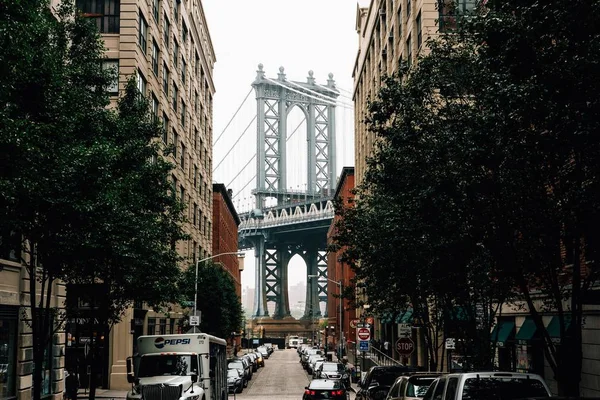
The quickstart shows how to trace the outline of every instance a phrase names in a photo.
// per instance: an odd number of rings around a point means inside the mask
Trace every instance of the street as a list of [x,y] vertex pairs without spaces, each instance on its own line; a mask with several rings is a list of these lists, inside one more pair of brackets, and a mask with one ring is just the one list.
[[[265,363],[265,367],[258,370],[242,393],[235,395],[235,399],[268,398],[286,400],[297,400],[302,399],[304,389],[309,383],[311,378],[305,371],[300,364],[298,355],[295,349],[289,349],[275,351]],[[349,399],[354,399],[355,395],[351,391]],[[235,394],[230,394],[228,399],[233,399]]]

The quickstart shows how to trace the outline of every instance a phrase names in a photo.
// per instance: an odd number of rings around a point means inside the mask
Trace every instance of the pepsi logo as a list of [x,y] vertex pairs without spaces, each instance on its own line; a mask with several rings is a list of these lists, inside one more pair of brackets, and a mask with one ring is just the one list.
[[162,349],[165,345],[165,341],[164,338],[160,337],[156,338],[154,343],[155,345],[158,349]]

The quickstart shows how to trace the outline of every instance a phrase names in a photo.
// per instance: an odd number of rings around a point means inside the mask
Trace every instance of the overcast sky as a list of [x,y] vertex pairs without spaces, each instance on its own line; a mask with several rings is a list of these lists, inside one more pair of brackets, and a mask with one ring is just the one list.
[[[228,185],[234,192],[234,203],[240,212],[250,204],[250,190],[257,185],[252,180],[257,168],[250,160],[256,152],[256,127],[252,120],[256,113],[255,93],[251,94],[229,126],[225,128],[249,91],[259,63],[263,64],[267,77],[276,78],[279,67],[283,66],[289,80],[305,82],[309,70],[313,70],[317,83],[326,84],[329,72],[333,74],[342,94],[340,100],[348,105],[352,103],[349,98],[353,83],[351,75],[358,48],[358,37],[355,30],[357,1],[351,0],[202,0],[212,41],[216,54],[214,77],[216,92],[214,100],[214,181]],[[343,167],[353,165],[353,113],[351,109],[337,106],[337,175]],[[246,268],[242,275],[242,287],[254,286],[254,258],[251,252],[245,259]],[[304,263],[294,258],[290,267],[290,284],[305,280],[306,271]],[[300,146],[304,141],[301,127],[297,135],[289,141],[288,146]],[[302,187],[302,178],[291,177],[294,186]],[[294,164],[301,165],[306,160],[298,159]],[[250,127],[246,135],[241,135],[246,127]],[[248,161],[250,166],[241,171]],[[237,146],[233,144],[241,137]]]

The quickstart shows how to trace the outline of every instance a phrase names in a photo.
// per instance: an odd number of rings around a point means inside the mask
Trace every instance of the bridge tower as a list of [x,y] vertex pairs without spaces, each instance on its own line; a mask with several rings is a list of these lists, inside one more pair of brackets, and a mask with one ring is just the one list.
[[[307,275],[317,275],[321,278],[307,279],[306,306],[303,319],[312,321],[321,316],[320,303],[327,301],[326,284],[327,258],[326,253],[326,235],[333,216],[331,201],[336,184],[336,173],[335,110],[338,93],[331,73],[326,85],[317,84],[311,70],[305,82],[288,81],[281,66],[276,80],[266,77],[262,64],[259,64],[255,81],[251,84],[255,90],[257,105],[257,162],[256,187],[253,191],[256,201],[256,208],[247,216],[248,220],[240,228],[240,247],[254,247],[256,260],[255,293],[252,318],[272,318],[274,322],[291,319],[288,295],[288,263],[296,253],[303,258],[307,266]],[[290,111],[295,105],[301,109],[306,119],[308,160],[306,174],[306,190],[301,192],[288,189],[286,179],[288,156],[286,150],[287,118]],[[268,310],[266,302],[275,302],[274,310]],[[267,198],[272,198],[267,207]]]

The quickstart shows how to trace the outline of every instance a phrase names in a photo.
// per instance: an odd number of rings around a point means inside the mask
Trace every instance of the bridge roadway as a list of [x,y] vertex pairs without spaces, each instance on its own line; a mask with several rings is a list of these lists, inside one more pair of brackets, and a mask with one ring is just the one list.
[[[235,399],[267,399],[290,400],[302,400],[304,389],[309,383],[311,378],[302,367],[297,353],[295,349],[283,349],[273,352],[269,359],[265,360],[265,368],[259,368],[253,377],[241,394],[236,394]],[[350,399],[354,400],[355,394],[351,392]],[[234,399],[234,395],[230,393],[229,400]]]

